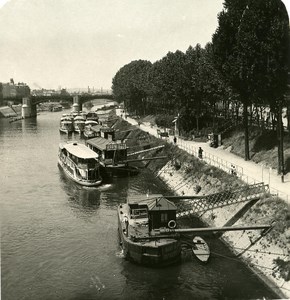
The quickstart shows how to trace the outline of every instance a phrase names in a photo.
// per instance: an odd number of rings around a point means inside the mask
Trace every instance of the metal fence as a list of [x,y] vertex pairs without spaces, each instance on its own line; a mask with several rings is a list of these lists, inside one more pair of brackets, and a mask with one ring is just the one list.
[[[203,151],[203,155],[202,160],[209,164],[223,170],[233,175],[232,171],[240,179],[248,184],[255,184],[261,182],[269,185],[269,188],[272,195],[278,198],[280,198],[288,202],[290,201],[290,195],[275,188],[271,187],[271,173],[272,169],[268,168],[262,167],[261,172],[261,180],[256,179],[248,175],[244,174],[243,166],[242,167],[205,151]],[[178,142],[178,146],[190,154],[198,158],[199,157],[198,152],[198,148],[191,145],[185,141],[179,138]]]

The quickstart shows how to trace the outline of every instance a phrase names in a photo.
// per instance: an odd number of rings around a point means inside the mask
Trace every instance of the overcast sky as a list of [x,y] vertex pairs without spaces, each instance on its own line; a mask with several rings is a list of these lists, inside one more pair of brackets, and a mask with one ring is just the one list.
[[[223,0],[73,0],[0,0],[0,82],[8,82],[10,78],[14,78],[15,82],[26,82],[33,89],[38,87],[47,88],[83,88],[90,87],[107,89],[111,87],[113,77],[120,68],[133,60],[142,59],[153,62],[163,57],[170,51],[174,52],[178,50],[185,51],[190,45],[195,46],[198,42],[203,46],[209,41],[217,26],[217,15],[222,9]],[[283,0],[290,12],[290,0]]]

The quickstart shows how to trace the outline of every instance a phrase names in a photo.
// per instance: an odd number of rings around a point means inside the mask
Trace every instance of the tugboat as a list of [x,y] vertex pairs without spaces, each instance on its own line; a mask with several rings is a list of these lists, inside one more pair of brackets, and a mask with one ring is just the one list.
[[100,175],[99,168],[98,155],[83,144],[80,144],[76,142],[69,142],[65,143],[60,143],[59,145],[58,164],[63,170],[66,175],[71,179],[81,185],[91,187],[100,185],[102,183],[102,179]]

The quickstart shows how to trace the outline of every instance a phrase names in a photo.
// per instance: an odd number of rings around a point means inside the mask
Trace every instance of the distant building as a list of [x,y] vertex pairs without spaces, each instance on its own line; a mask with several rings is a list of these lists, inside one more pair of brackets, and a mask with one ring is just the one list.
[[31,95],[34,96],[41,96],[50,97],[56,95],[60,94],[59,93],[53,89],[41,89],[37,90],[32,90]]
[[16,88],[14,82],[13,78],[12,80],[11,78],[9,83],[3,83],[3,89],[2,91],[4,100],[6,98],[16,98],[17,92],[16,93]]
[[26,97],[30,96],[31,92],[29,86],[26,84],[21,82],[16,85],[15,84],[17,97]]
[[67,91],[66,89],[61,89],[60,94],[62,96],[70,96],[70,95]]
[[17,84],[15,84],[13,78],[12,80],[11,78],[9,83],[1,83],[1,86],[0,93],[3,101],[3,97],[5,99],[20,97],[20,98],[29,96],[30,94],[30,89],[28,85],[22,82],[20,82]]

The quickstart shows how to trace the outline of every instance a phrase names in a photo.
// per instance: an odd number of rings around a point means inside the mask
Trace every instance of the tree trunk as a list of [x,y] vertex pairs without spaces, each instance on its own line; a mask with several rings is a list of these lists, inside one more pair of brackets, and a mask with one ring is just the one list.
[[236,126],[239,122],[239,106],[237,103],[235,108],[236,110]]
[[278,147],[278,174],[281,175],[282,182],[284,182],[284,152],[283,145],[284,131],[282,117],[282,104],[280,99],[279,102],[278,106],[277,123],[277,129]]
[[243,121],[244,125],[245,143],[245,159],[246,161],[250,160],[249,145],[249,133],[248,122],[248,118],[247,103],[243,101]]

